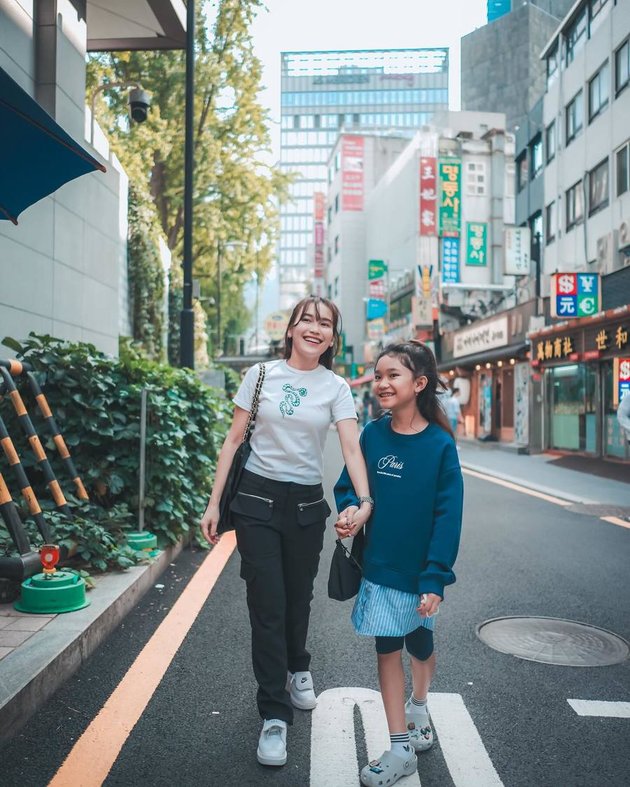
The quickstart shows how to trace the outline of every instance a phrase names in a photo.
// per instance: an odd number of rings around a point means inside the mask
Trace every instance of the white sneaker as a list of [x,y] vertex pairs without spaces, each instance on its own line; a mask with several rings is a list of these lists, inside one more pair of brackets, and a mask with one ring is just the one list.
[[405,716],[411,744],[416,752],[420,752],[425,751],[431,748],[434,742],[434,734],[429,719],[428,714],[420,714],[414,711],[416,707],[409,699],[405,705]]
[[302,671],[288,674],[289,682],[288,688],[292,705],[297,708],[303,710],[311,710],[315,708],[317,704],[317,699],[314,691],[312,675],[309,671]]
[[264,721],[258,744],[257,755],[257,759],[260,764],[272,766],[281,766],[286,764],[287,760],[286,738],[287,734],[287,722],[276,719],[272,719]]

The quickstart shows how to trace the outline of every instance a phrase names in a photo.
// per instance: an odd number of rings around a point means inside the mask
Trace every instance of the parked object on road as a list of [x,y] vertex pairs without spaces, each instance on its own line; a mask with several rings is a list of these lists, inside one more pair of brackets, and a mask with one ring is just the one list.
[[[294,705],[302,709],[313,709],[317,703],[306,646],[312,594],[329,508],[323,493],[323,448],[332,422],[336,425],[344,458],[354,485],[367,500],[369,490],[365,465],[358,441],[357,418],[349,384],[331,371],[332,359],[337,353],[340,334],[340,314],[332,302],[312,295],[300,301],[293,310],[285,334],[284,359],[267,363],[264,385],[260,388],[256,426],[250,441],[251,452],[230,507],[241,558],[241,575],[247,584],[247,599],[252,629],[252,656],[254,673],[258,684],[258,709],[264,723],[257,755],[261,764],[282,765],[286,760],[286,737],[276,731],[278,723],[292,724]],[[239,447],[254,401],[259,369],[251,367],[234,397],[235,409],[232,425],[219,456],[213,490],[200,525],[205,538],[214,545],[218,542],[219,504],[234,454]],[[356,512],[355,527],[363,527],[371,510],[367,502]],[[272,757],[265,754],[270,747],[275,752]]]
[[[435,666],[433,639],[435,615],[444,596],[444,587],[456,580],[452,569],[458,552],[463,506],[463,481],[457,451],[447,418],[437,398],[438,379],[435,359],[429,347],[413,340],[384,348],[376,363],[373,389],[388,414],[366,426],[359,439],[366,462],[375,507],[366,527],[366,544],[363,556],[363,577],[351,618],[357,634],[375,637],[380,685],[390,734],[391,749],[360,772],[363,785],[392,784],[408,772],[415,753],[430,748],[434,739],[427,706],[427,695]],[[334,489],[339,515],[335,528],[340,539],[353,530],[350,521],[359,499],[345,467]],[[413,693],[405,705],[402,695],[403,677],[402,646],[410,653]]]

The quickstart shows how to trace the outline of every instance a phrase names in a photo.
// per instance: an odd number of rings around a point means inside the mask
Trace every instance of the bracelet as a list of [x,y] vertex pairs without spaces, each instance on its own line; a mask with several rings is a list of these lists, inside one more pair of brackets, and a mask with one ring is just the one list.
[[370,496],[363,496],[359,497],[359,503],[361,504],[365,502],[369,503],[369,504],[373,509],[374,507],[374,501],[372,497]]

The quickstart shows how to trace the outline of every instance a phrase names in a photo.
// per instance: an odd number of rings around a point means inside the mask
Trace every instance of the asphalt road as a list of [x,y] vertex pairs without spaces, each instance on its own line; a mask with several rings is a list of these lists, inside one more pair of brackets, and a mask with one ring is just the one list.
[[[566,700],[570,698],[630,702],[630,661],[612,667],[570,668],[525,661],[487,648],[474,633],[478,623],[503,615],[536,615],[566,618],[602,627],[630,640],[630,531],[467,475],[463,539],[456,570],[458,581],[447,593],[436,631],[438,670],[433,686],[438,742],[418,759],[421,786],[594,787],[630,784],[630,718],[599,718],[577,715]],[[255,751],[259,727],[249,653],[249,629],[238,556],[233,554],[141,716],[130,733],[105,782],[108,787],[139,785],[276,785],[286,787],[354,787],[367,755],[363,732],[374,722],[336,701],[334,691],[326,695],[330,708],[312,720],[310,713],[296,711],[296,722],[289,732],[289,762],[284,768],[272,769],[257,765]],[[95,717],[205,559],[206,552],[185,552],[134,610],[88,662],[0,752],[0,786],[7,787],[48,785],[82,733]],[[353,687],[360,704],[366,689],[378,690],[372,640],[355,636],[349,622],[351,602],[340,604],[326,598],[327,567],[334,542],[331,528],[324,552],[313,607],[310,643],[317,692]],[[330,490],[341,463],[335,435],[331,433],[327,449],[327,485]],[[72,787],[96,785],[87,759],[81,777]],[[330,730],[332,743],[324,757],[318,744]],[[412,777],[399,782],[404,787],[419,783]],[[344,742],[354,729],[356,745]],[[317,757],[311,758],[312,728]]]

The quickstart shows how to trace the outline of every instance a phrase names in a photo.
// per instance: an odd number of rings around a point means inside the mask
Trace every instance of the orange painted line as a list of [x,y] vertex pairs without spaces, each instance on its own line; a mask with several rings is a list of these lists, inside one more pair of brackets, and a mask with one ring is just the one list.
[[28,439],[32,450],[39,463],[47,458],[40,440],[37,435],[31,435]]
[[560,506],[568,506],[574,504],[570,501],[564,500],[517,484],[472,470],[466,468],[462,468],[463,473],[507,488],[525,494],[535,497]]
[[38,404],[40,411],[45,418],[51,417],[52,413],[45,397],[43,393],[36,396],[36,400]]
[[18,416],[22,416],[27,414],[27,412],[22,399],[18,391],[14,390],[9,392],[9,396],[13,403],[14,408]]
[[196,572],[171,610],[136,659],[116,689],[79,739],[47,787],[98,787],[104,783],[122,748],[160,683],[170,664],[208,597],[236,545],[235,533],[227,532],[213,549]]
[[16,450],[14,446],[10,437],[7,437],[1,440],[0,439],[0,444],[2,445],[4,452],[10,465],[14,465],[19,464],[20,461]]
[[601,520],[626,528],[630,529],[630,521],[624,520],[614,516],[604,516],[600,518]]
[[62,436],[59,434],[52,437],[57,449],[59,454],[61,458],[68,458],[70,455],[69,451]]

